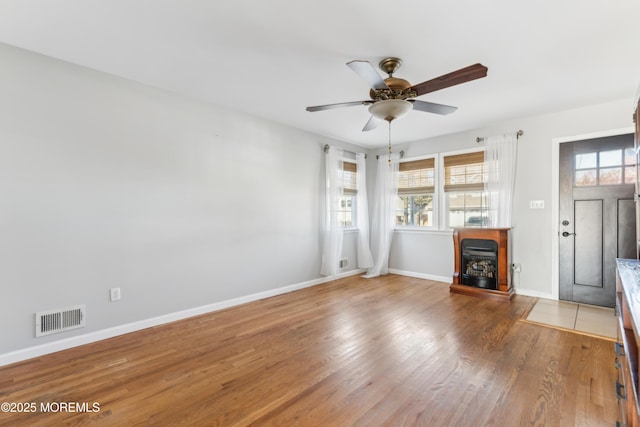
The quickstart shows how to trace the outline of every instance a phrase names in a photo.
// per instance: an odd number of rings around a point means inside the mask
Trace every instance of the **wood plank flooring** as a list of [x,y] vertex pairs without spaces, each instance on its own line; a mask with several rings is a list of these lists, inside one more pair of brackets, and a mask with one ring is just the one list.
[[[616,420],[614,352],[612,342],[519,321],[534,299],[516,295],[510,304],[449,293],[447,284],[393,275],[374,279],[348,278],[197,317],[141,331],[0,368],[0,402],[35,403],[38,409],[31,413],[0,413],[0,425],[95,425],[320,426],[613,426]],[[42,411],[40,406],[60,402],[99,403],[99,412]]]

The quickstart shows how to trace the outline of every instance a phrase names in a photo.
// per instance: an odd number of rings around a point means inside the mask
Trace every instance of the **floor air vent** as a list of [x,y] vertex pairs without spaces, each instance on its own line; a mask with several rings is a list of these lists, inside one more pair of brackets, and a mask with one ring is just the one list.
[[36,313],[36,322],[35,329],[36,337],[39,337],[70,330],[80,328],[85,326],[85,305],[79,305],[57,310],[49,310]]

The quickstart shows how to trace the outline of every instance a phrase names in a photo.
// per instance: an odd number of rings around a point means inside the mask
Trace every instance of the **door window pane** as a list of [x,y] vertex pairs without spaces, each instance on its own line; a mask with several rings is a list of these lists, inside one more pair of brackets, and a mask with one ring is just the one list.
[[627,147],[628,148],[577,154],[575,156],[575,186],[579,187],[584,186],[611,185],[631,184],[635,183],[637,171],[635,166],[636,162],[635,152],[633,148]]
[[588,169],[586,170],[576,170],[575,175],[575,186],[592,186],[597,185],[597,169]]
[[577,154],[575,157],[575,169],[582,169],[597,168],[597,152],[593,152],[591,153]]
[[599,185],[616,185],[622,183],[622,168],[619,167],[615,168],[608,168],[600,169],[599,180]]
[[635,151],[633,148],[626,148],[624,153],[625,159],[624,164],[627,165],[634,165],[636,164],[636,160]]
[[625,168],[625,184],[633,184],[637,181],[636,180],[637,171],[635,166],[628,166],[626,167]]
[[621,165],[622,159],[622,150],[618,149],[619,150],[606,151],[600,152],[599,165],[602,168],[617,166]]

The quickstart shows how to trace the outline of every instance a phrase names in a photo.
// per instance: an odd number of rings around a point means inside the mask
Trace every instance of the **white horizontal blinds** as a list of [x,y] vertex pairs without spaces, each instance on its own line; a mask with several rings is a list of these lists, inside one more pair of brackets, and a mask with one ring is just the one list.
[[435,189],[435,163],[433,158],[403,162],[399,163],[398,186],[398,196],[407,195],[430,194],[434,193]]
[[343,161],[343,190],[345,195],[357,195],[357,164],[347,161]]
[[445,171],[444,192],[484,191],[484,183],[487,178],[486,168],[484,158],[484,151],[446,156],[444,158],[444,167]]

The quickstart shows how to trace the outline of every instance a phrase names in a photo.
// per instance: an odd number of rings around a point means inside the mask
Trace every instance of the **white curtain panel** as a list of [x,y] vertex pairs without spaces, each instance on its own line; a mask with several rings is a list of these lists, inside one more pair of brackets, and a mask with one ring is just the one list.
[[487,137],[485,144],[485,160],[488,176],[485,185],[485,190],[488,194],[489,214],[489,226],[497,228],[508,228],[512,226],[512,214],[513,198],[517,161],[517,132],[497,136]]
[[395,212],[397,193],[397,180],[399,168],[399,162],[400,156],[396,152],[389,155],[381,155],[378,160],[374,206],[372,218],[372,249],[374,261],[373,267],[369,268],[364,277],[370,278],[388,274],[389,255],[395,224]]
[[338,212],[339,208],[340,198],[343,194],[343,149],[330,146],[325,157],[326,199],[326,217],[324,235],[321,274],[329,276],[337,274],[339,259],[342,253],[343,235],[343,229],[339,222]]
[[356,153],[357,177],[357,208],[356,217],[357,225],[359,230],[357,246],[357,266],[360,268],[369,268],[374,266],[373,259],[370,248],[368,203],[366,179],[366,159],[363,153]]

